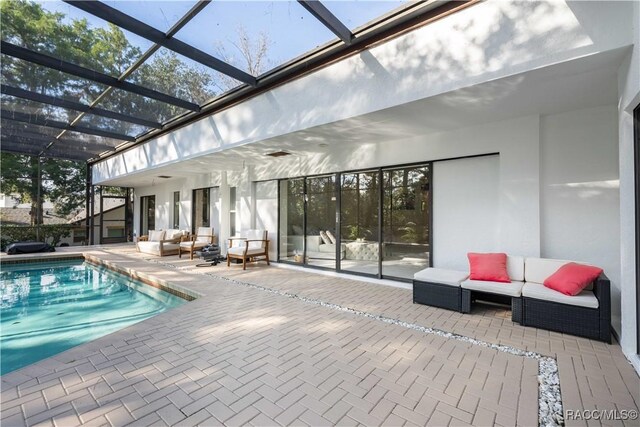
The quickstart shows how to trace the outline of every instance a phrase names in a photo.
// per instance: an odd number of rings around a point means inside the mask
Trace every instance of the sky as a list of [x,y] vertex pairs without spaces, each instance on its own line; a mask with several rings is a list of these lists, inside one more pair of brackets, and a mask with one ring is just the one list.
[[[266,34],[270,41],[268,57],[271,69],[337,37],[332,33],[295,1],[290,0],[268,1],[220,1],[214,0],[181,30],[174,37],[215,56],[220,56],[221,48],[229,57],[238,55],[237,49],[233,44],[237,39],[238,28],[242,26],[251,40],[258,40],[260,32]],[[192,0],[172,1],[144,0],[102,0],[107,4],[145,23],[165,32],[196,3]],[[322,3],[349,28],[353,29],[402,5],[405,1],[395,0],[393,1],[326,1]],[[71,19],[86,18],[92,26],[101,27],[106,25],[105,21],[87,14],[67,3],[49,0],[40,2],[47,10],[61,12]],[[128,41],[144,50],[151,46],[151,42],[125,31]]]

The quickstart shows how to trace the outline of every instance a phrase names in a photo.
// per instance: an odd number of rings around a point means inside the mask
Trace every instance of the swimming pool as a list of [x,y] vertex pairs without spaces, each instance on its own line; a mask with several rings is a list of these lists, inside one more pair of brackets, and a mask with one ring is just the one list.
[[134,280],[126,276],[77,260],[52,263],[43,263],[3,265],[0,274],[0,374],[4,374],[128,326],[185,303],[184,299]]

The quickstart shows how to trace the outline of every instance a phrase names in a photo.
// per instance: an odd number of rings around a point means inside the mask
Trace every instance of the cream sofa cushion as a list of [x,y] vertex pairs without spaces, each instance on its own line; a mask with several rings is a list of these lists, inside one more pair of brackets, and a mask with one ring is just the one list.
[[539,258],[526,258],[525,263],[525,281],[542,284],[546,278],[550,276],[558,270],[562,266],[570,262],[566,260],[549,259]]
[[165,230],[165,235],[164,239],[167,240],[172,240],[180,237],[184,234],[182,230],[174,229],[167,229],[169,230]]
[[580,294],[573,296],[565,295],[552,289],[548,288],[541,284],[532,282],[526,282],[523,287],[522,294],[525,297],[533,298],[545,301],[557,302],[558,303],[597,309],[600,306],[598,300],[592,291],[588,290],[583,290]]
[[524,284],[523,282],[515,281],[509,283],[503,282],[484,281],[472,280],[466,280],[461,283],[461,287],[467,289],[484,292],[505,295],[515,297],[521,296],[522,288]]
[[149,232],[149,242],[158,242],[162,240],[164,240],[165,232],[166,231],[158,230],[152,230],[150,231]]
[[[227,253],[229,254],[242,256],[244,252],[245,248],[244,246],[242,247],[234,247],[228,248]],[[264,248],[249,248],[247,251],[247,255],[251,255],[264,254],[265,252]]]
[[[144,253],[155,254],[159,255],[160,251],[160,241],[143,241],[137,243],[139,251]],[[163,243],[163,251],[165,252],[179,249],[179,243]]]
[[513,256],[507,255],[507,271],[509,278],[513,281],[525,281],[525,261],[524,257],[518,256]]
[[425,282],[442,284],[457,287],[459,287],[461,282],[469,277],[469,273],[460,271],[451,270],[436,268],[426,268],[414,274],[414,280]]

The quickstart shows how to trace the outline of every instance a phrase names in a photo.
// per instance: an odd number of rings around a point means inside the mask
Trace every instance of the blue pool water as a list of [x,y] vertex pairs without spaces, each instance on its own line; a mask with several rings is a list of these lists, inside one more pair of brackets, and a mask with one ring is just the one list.
[[40,263],[3,266],[0,277],[0,374],[4,374],[161,313],[186,302],[181,298],[135,281],[123,275],[79,261],[67,261],[56,263]]

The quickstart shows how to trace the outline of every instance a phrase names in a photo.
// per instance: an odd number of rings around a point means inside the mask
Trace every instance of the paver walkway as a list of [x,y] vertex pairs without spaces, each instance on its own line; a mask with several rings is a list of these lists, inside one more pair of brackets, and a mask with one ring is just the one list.
[[125,247],[116,251],[96,252],[95,256],[202,294],[200,298],[163,314],[2,377],[2,425],[155,425],[334,425],[468,425],[537,425],[537,361],[462,342],[419,332],[229,282],[200,273],[212,274],[485,340],[531,350],[554,357],[558,360],[564,409],[638,409],[640,382],[618,347],[512,324],[506,310],[485,308],[468,315],[412,304],[409,290],[255,264],[243,272],[239,266],[194,268],[195,262],[170,256],[160,259],[138,255]]

